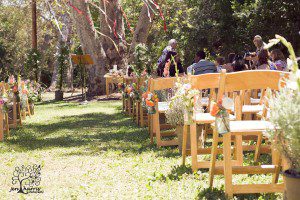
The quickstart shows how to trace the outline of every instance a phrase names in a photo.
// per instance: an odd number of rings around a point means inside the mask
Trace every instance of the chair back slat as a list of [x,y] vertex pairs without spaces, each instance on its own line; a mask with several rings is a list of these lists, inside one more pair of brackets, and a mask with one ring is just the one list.
[[231,73],[226,74],[226,78],[224,86],[224,92],[230,92],[243,90],[264,89],[270,88],[270,89],[274,90],[278,90],[279,88],[279,81],[281,77],[286,76],[289,74],[286,72],[277,71],[265,70],[256,70],[254,71],[246,71]]
[[191,84],[193,89],[200,89],[198,90],[207,89],[214,89],[219,87],[220,75],[219,73],[211,73],[209,74],[198,75],[192,76],[190,78]]
[[150,84],[149,91],[151,92],[159,90],[161,90],[173,88],[177,80],[177,78],[175,77],[169,77],[167,78],[162,78],[150,79],[149,86]]

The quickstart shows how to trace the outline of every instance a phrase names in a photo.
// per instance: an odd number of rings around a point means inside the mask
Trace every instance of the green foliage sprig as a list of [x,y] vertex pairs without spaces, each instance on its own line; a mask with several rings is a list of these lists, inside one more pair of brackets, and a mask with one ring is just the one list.
[[292,72],[288,79],[283,79],[285,85],[281,87],[279,92],[276,93],[275,97],[270,97],[270,121],[274,124],[277,129],[273,131],[269,131],[277,147],[288,160],[291,165],[291,167],[295,172],[300,173],[300,121],[299,117],[300,109],[300,72],[294,50],[291,44],[282,36],[276,35],[276,39],[270,40],[270,43],[264,48],[269,48],[276,44],[280,42],[284,44],[287,47],[290,54],[288,61],[288,67]]
[[[133,64],[132,66],[135,73],[139,78],[144,72],[147,68],[148,67],[149,69],[150,64],[150,60],[147,46],[145,44],[141,44],[141,43],[136,45],[134,53],[134,59]],[[152,71],[148,69],[147,71]]]

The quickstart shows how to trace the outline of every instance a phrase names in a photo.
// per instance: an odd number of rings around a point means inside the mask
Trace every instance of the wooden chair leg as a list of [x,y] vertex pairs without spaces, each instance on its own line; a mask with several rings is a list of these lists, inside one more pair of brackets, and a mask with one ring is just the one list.
[[153,125],[154,127],[153,119],[153,115],[148,114],[150,115],[148,115],[149,119],[149,131],[151,144],[155,143],[154,142],[154,129]]
[[106,97],[109,98],[109,83],[110,82],[106,81]]
[[190,132],[191,146],[191,150],[192,164],[192,168],[193,172],[196,172],[198,168],[197,165],[197,152],[198,148],[197,141],[197,127],[196,123],[194,123],[190,125]]
[[128,111],[127,104],[127,99],[124,99],[124,111],[127,115],[127,109]]
[[281,168],[281,164],[282,160],[279,152],[277,149],[272,148],[272,159],[274,159],[274,163],[271,164],[275,165],[276,169],[274,175],[273,173],[272,182],[274,184],[278,183],[279,175]]
[[136,105],[135,107],[135,102],[132,98],[132,109],[131,116],[134,120],[135,118],[135,109]]
[[140,122],[140,126],[143,127],[144,127],[144,115],[142,103],[139,104],[139,108]]
[[243,151],[242,140],[242,136],[240,135],[236,135],[235,137],[236,153],[236,158],[238,162],[238,165],[241,166],[243,165]]
[[257,139],[256,150],[255,151],[254,162],[257,162],[260,156],[260,150],[262,142],[262,134],[259,134]]
[[29,103],[27,98],[26,102],[27,102],[26,110],[27,108],[28,115],[30,118],[31,114]]
[[211,153],[211,162],[209,172],[209,183],[210,187],[213,187],[214,172],[215,168],[217,154],[218,140],[218,133],[217,133],[215,128],[214,127],[213,134],[212,150]]
[[206,125],[202,125],[201,128],[200,144],[201,148],[204,148],[204,144],[206,139]]
[[4,127],[3,120],[4,122],[2,111],[2,106],[0,106],[0,113],[1,111],[0,116],[0,141],[3,141],[4,137],[3,131],[4,133],[3,129],[4,131]]
[[17,108],[19,112],[19,125],[22,126],[22,121],[21,112],[20,103],[18,103],[17,106]]
[[135,114],[136,120],[135,120],[137,125],[139,125],[139,103],[137,100],[135,107],[136,111],[135,109]]
[[187,139],[188,125],[184,125],[183,132],[183,136],[182,151],[182,164],[184,167],[186,159],[186,155],[187,151],[186,153]]
[[131,100],[131,99],[129,96],[128,101],[128,113],[130,117],[131,115],[132,110],[130,109],[132,109]]
[[154,121],[154,127],[156,138],[157,143],[157,147],[160,147],[161,145],[162,137],[161,139],[160,125],[159,118],[159,114],[157,111],[157,113],[153,115]]
[[6,112],[5,117],[6,128],[6,132],[8,136],[9,137],[10,137],[10,133],[9,126],[8,114]]
[[17,126],[17,104],[15,100],[13,103],[13,127],[16,128]]
[[233,192],[232,175],[231,150],[231,133],[228,133],[223,135],[223,145],[224,163],[224,167],[225,185],[225,192],[228,197],[231,198],[233,197]]

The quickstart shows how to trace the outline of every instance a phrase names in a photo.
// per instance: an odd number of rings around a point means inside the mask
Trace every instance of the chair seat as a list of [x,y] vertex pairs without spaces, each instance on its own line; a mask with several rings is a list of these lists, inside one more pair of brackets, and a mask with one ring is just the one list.
[[[163,113],[167,110],[169,109],[169,105],[168,102],[158,102],[158,109],[159,113]],[[202,106],[208,106],[209,102],[209,98],[207,97],[205,97],[201,99]]]
[[265,132],[265,131],[274,129],[274,127],[271,122],[265,121],[261,121],[256,120],[252,121],[230,121],[230,131],[233,133],[259,132]]
[[263,106],[261,105],[243,105],[242,109],[242,113],[251,113],[253,114],[261,112],[263,110]]
[[256,105],[260,103],[260,99],[251,98],[251,103],[252,105]]
[[[197,113],[193,118],[193,119],[195,122],[196,123],[205,124],[209,124],[215,122],[215,117],[213,116],[209,113]],[[231,115],[229,115],[230,119],[231,120],[235,120],[235,116]]]
[[159,113],[163,113],[167,110],[169,109],[169,105],[168,102],[158,102],[158,111]]

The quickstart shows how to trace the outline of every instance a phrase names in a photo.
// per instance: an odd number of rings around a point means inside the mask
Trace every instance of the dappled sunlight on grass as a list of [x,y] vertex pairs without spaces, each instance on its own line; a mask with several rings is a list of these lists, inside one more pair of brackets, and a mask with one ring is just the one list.
[[[126,198],[131,199],[194,199],[211,196],[220,198],[223,194],[222,189],[224,182],[223,176],[216,176],[214,184],[217,189],[209,192],[208,187],[208,170],[200,170],[196,173],[191,172],[190,159],[188,157],[186,167],[181,166],[181,156],[177,148],[173,147],[157,148],[155,144],[151,146],[147,128],[140,128],[135,125],[132,119],[121,114],[121,103],[117,101],[101,101],[82,106],[77,103],[56,102],[48,104],[44,103],[37,105],[36,114],[32,117],[27,119],[22,127],[11,131],[12,137],[6,138],[4,142],[0,143],[0,154],[4,161],[0,163],[0,196],[6,199],[19,199],[20,195],[8,192],[11,185],[11,178],[14,167],[24,164],[42,164],[42,186],[45,193],[34,196],[29,194],[23,197],[27,199],[122,199]],[[265,180],[270,180],[270,176],[235,176],[235,181],[243,182],[251,180],[258,182]],[[246,195],[248,199],[260,196]],[[269,157],[261,156],[268,163]],[[246,154],[247,158],[254,155]]]

